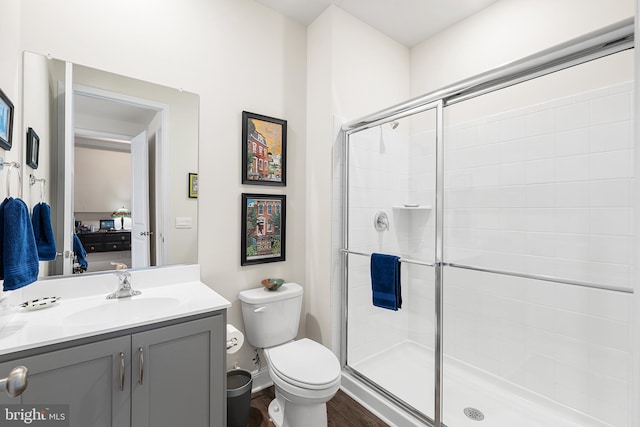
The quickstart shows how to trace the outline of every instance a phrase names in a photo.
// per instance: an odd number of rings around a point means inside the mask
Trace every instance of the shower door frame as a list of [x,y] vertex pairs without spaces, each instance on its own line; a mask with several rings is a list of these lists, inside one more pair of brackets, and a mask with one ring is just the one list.
[[[347,123],[342,126],[343,161],[342,174],[342,212],[341,273],[340,294],[341,298],[340,317],[340,359],[343,369],[356,377],[375,391],[400,407],[420,421],[436,427],[444,426],[442,419],[443,342],[442,329],[443,284],[442,269],[446,266],[469,269],[556,282],[571,285],[629,293],[635,293],[632,289],[544,276],[478,268],[478,267],[444,263],[443,257],[444,175],[444,124],[443,109],[447,106],[593,60],[634,48],[635,19],[629,18],[601,29],[465,80],[436,91]],[[435,342],[434,385],[435,389],[434,404],[434,420],[394,396],[353,369],[347,364],[348,286],[348,253],[363,254],[349,251],[348,229],[349,199],[349,166],[348,139],[353,133],[436,108],[436,188],[435,261],[433,265],[421,263],[435,268]],[[633,76],[638,76],[638,53],[636,52],[636,69]],[[640,177],[635,173],[636,188],[639,186]],[[633,397],[637,395],[639,385],[635,384]],[[634,348],[638,352],[638,342],[633,342]],[[636,150],[636,157],[640,156],[640,150]],[[640,124],[636,123],[634,129],[638,129]],[[634,83],[638,93],[636,77]],[[638,383],[638,372],[634,372]]]
[[[442,366],[443,362],[442,339],[442,317],[443,295],[441,286],[442,282],[443,256],[444,240],[441,232],[444,213],[444,182],[442,178],[441,167],[444,163],[443,114],[443,100],[436,100],[363,125],[343,132],[343,180],[342,209],[343,239],[341,253],[343,254],[342,263],[342,287],[341,298],[343,302],[342,311],[344,318],[342,322],[340,356],[342,366],[378,392],[417,418],[432,425],[442,425],[435,421],[440,419],[442,414],[442,400],[439,392],[442,388]],[[349,250],[348,238],[349,222],[349,137],[354,133],[417,114],[432,110],[436,111],[436,181],[434,210],[436,215],[435,224],[435,254],[433,263],[426,261],[401,258],[401,262],[421,265],[434,268],[434,281],[436,285],[434,310],[436,319],[435,334],[435,355],[434,364],[436,376],[434,377],[435,397],[435,405],[434,420],[413,408],[354,370],[347,365],[347,334],[348,310],[347,306],[348,300],[348,254],[369,256],[369,254]]]

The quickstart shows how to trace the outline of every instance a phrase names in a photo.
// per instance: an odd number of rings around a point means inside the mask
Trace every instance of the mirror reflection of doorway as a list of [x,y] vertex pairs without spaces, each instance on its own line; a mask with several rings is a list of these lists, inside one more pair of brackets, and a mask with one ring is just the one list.
[[[153,105],[146,105],[138,100],[134,102],[119,95],[77,86],[74,90],[74,180],[73,219],[77,233],[87,254],[88,272],[114,270],[116,262],[133,268],[157,265],[158,253],[162,246],[155,243],[156,238],[162,238],[162,234],[156,227],[159,210],[155,208],[161,195],[155,196],[157,162],[162,151],[155,146],[161,141],[163,109]],[[102,226],[106,219],[113,219],[111,228]]]

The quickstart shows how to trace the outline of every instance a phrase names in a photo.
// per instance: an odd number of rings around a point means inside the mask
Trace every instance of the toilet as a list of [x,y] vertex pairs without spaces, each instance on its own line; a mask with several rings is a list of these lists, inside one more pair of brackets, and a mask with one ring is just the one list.
[[263,287],[239,292],[247,341],[254,347],[263,348],[269,374],[274,384],[276,398],[269,404],[269,414],[276,427],[327,427],[326,404],[339,389],[341,376],[340,364],[337,358],[329,349],[314,341],[306,338],[295,340],[299,323],[303,291],[301,285],[294,283],[285,283],[277,291],[270,291]]

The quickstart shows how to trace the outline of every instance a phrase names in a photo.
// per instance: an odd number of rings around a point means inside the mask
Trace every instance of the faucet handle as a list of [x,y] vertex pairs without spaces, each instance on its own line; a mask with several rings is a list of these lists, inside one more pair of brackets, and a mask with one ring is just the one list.
[[116,266],[116,270],[124,270],[128,268],[126,264],[117,262],[112,262],[109,264]]

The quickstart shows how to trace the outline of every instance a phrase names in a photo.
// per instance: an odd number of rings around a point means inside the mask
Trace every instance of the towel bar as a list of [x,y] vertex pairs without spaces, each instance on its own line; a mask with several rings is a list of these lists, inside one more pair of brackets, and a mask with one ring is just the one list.
[[[429,267],[433,267],[436,265],[435,264],[422,261],[421,261],[410,259],[400,257],[400,262],[403,263],[420,265]],[[370,257],[371,255],[372,254],[368,253],[353,251],[345,249],[341,249],[341,252],[347,254],[351,254],[365,256]]]

